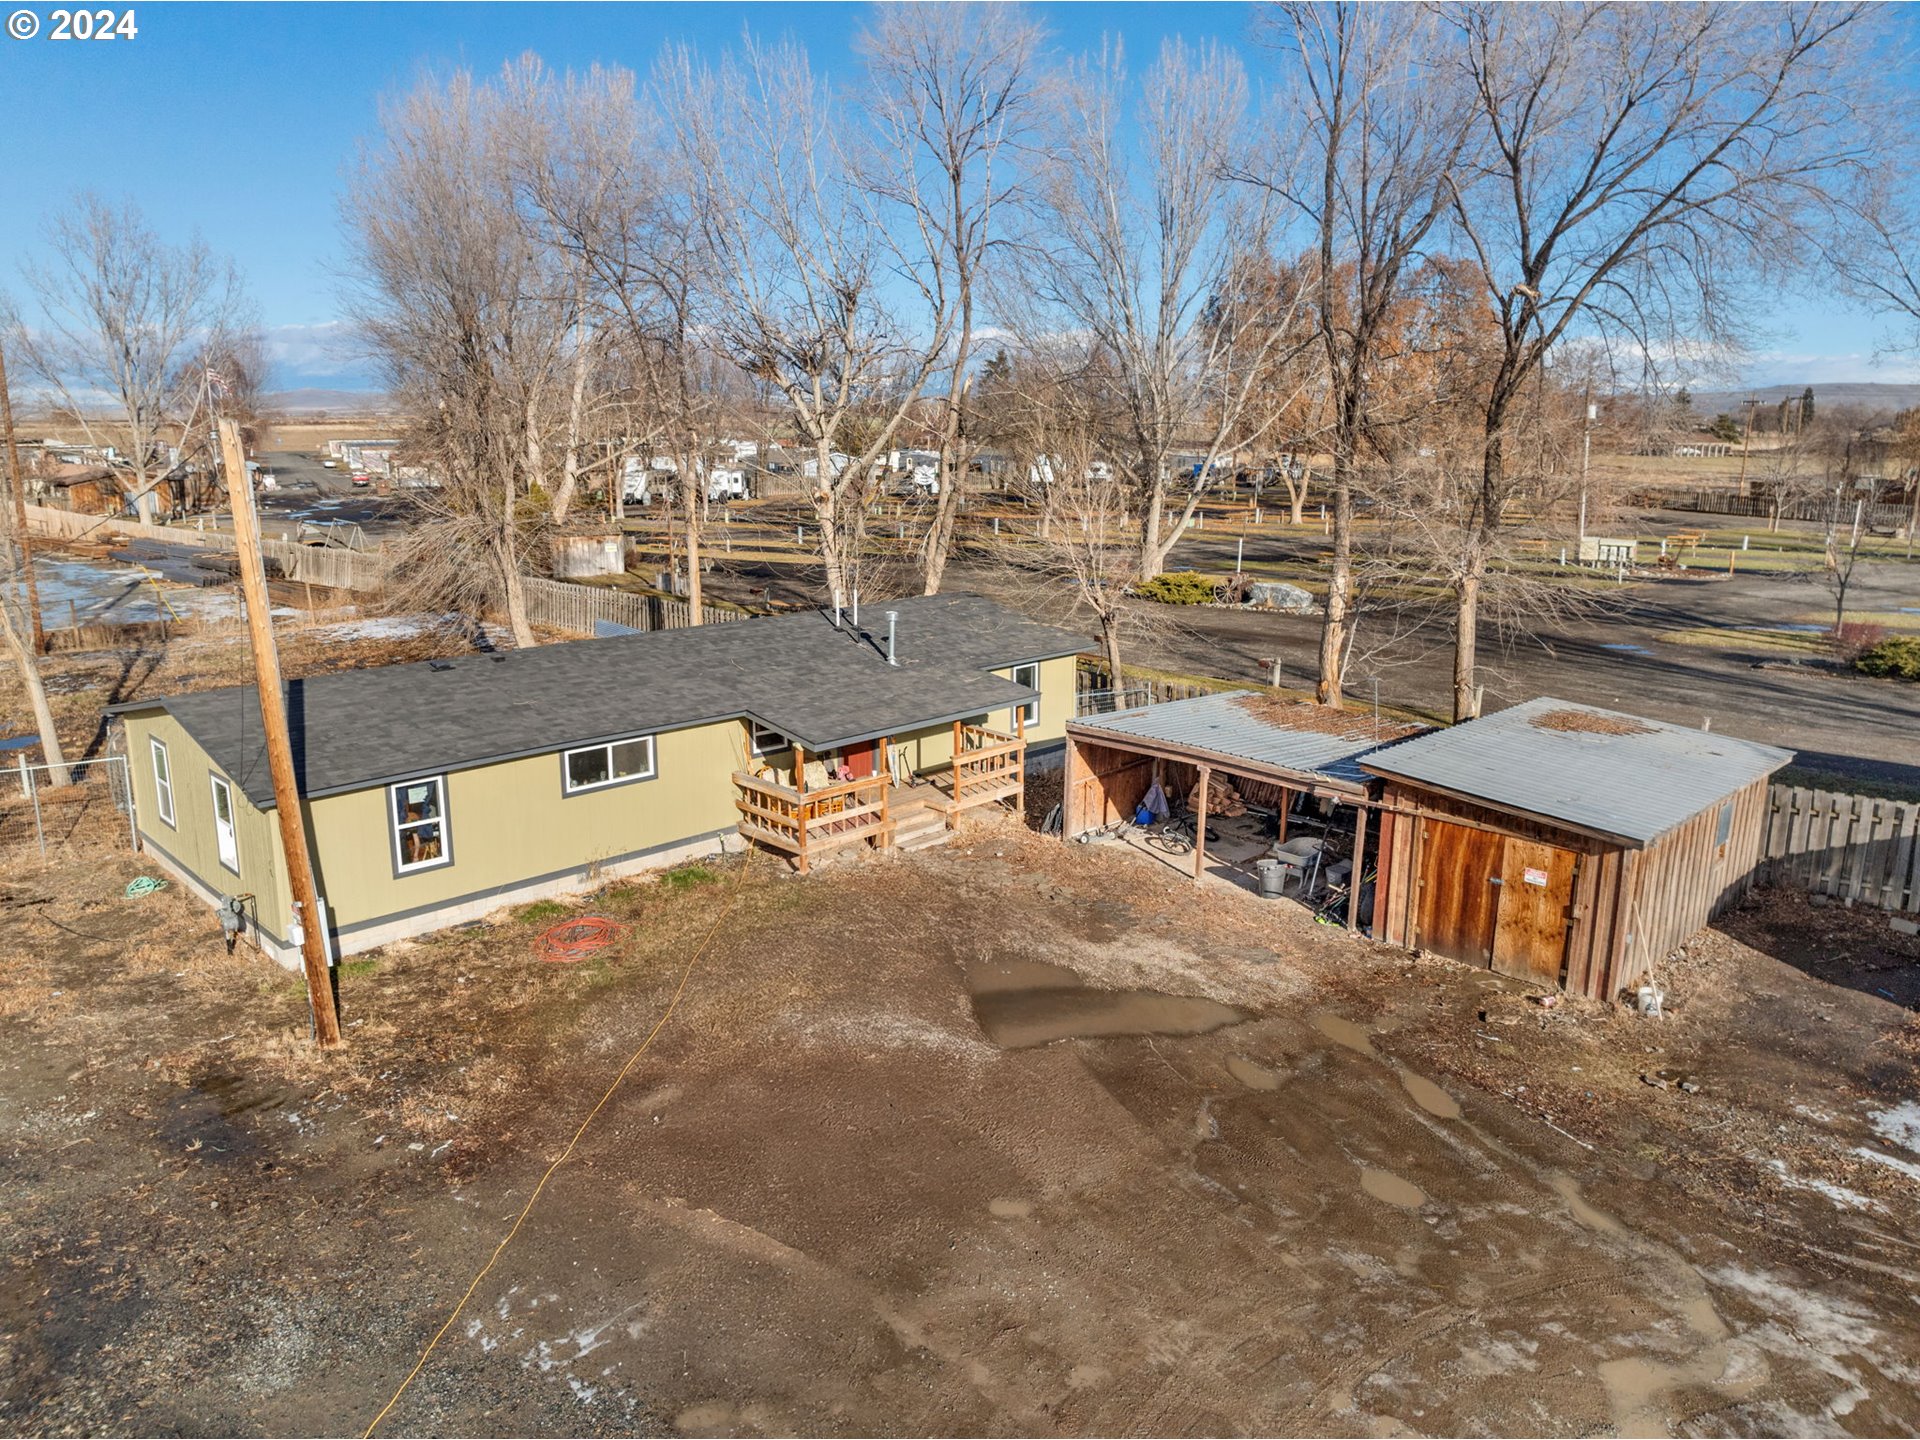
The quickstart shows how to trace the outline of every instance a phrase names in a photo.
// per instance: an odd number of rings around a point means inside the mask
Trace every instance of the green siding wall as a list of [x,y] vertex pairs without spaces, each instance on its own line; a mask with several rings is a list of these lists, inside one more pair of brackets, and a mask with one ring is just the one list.
[[[221,894],[252,894],[257,921],[275,937],[285,936],[289,893],[275,816],[252,806],[240,786],[222,773],[185,729],[166,712],[126,716],[127,745],[139,833],[210,889]],[[220,862],[215,831],[211,781],[213,774],[230,780],[239,864],[237,877]],[[170,827],[160,817],[150,740],[157,738],[166,745],[172,770],[175,823]]]
[[395,876],[385,786],[309,802],[319,886],[341,928],[483,894],[543,876],[607,861],[733,827],[738,819],[731,773],[745,763],[745,730],[736,721],[658,734],[654,778],[569,796],[562,793],[562,756],[553,753],[457,771],[447,775],[447,825],[453,859],[450,865]]

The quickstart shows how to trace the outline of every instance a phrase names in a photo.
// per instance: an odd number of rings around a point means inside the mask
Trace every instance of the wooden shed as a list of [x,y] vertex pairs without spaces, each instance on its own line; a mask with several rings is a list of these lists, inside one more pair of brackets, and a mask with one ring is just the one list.
[[1368,754],[1358,763],[1384,782],[1379,804],[1397,820],[1381,867],[1378,938],[1592,998],[1611,999],[1638,985],[1654,965],[1749,889],[1759,858],[1770,776],[1793,757],[1785,750],[1546,697]]

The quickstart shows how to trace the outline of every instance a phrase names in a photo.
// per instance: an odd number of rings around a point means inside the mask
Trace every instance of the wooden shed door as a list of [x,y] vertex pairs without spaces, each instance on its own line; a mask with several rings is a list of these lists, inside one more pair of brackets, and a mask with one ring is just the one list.
[[1498,972],[1554,988],[1559,983],[1564,956],[1576,856],[1571,851],[1509,835],[1505,840],[1499,879],[1497,908],[1491,964]]
[[1499,887],[1492,883],[1501,874],[1503,837],[1496,833],[1437,821],[1423,823],[1417,941],[1421,948],[1469,964],[1485,966],[1492,961]]

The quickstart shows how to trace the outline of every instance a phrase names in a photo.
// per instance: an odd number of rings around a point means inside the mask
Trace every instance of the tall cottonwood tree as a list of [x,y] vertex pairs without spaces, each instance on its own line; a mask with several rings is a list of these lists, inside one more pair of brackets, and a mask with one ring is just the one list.
[[527,618],[522,573],[538,552],[547,516],[532,494],[545,475],[546,449],[540,421],[572,323],[569,286],[523,221],[515,185],[512,114],[498,90],[459,72],[443,82],[429,80],[382,110],[382,135],[364,151],[342,206],[358,274],[350,304],[360,332],[385,371],[388,387],[414,417],[410,446],[443,481],[438,489],[421,491],[422,523],[407,533],[397,571],[419,599],[476,614],[504,610],[517,645],[537,643]]
[[848,596],[858,585],[867,514],[879,461],[947,350],[955,307],[938,271],[887,265],[895,246],[881,232],[886,220],[857,183],[839,139],[844,122],[802,49],[792,43],[766,44],[750,38],[714,66],[699,62],[685,49],[669,51],[655,71],[652,93],[674,129],[707,257],[712,332],[736,366],[782,399],[809,458],[812,500],[829,596]]
[[1314,316],[1324,369],[1327,444],[1331,454],[1332,546],[1315,693],[1319,702],[1339,706],[1354,620],[1353,500],[1369,434],[1385,423],[1379,377],[1397,341],[1394,318],[1406,280],[1449,211],[1448,179],[1469,142],[1474,116],[1456,71],[1433,60],[1442,32],[1433,13],[1424,7],[1366,5],[1328,2],[1277,5],[1266,33],[1291,70],[1281,88],[1274,152],[1298,161],[1249,169],[1243,177],[1281,196],[1304,228],[1313,264]]
[[[1247,81],[1239,61],[1219,47],[1170,41],[1137,81],[1131,80],[1117,45],[1070,67],[1057,90],[1062,102],[1050,141],[1051,160],[1036,186],[1033,230],[1020,278],[1030,299],[1020,322],[1034,344],[1048,331],[1077,331],[1105,356],[1110,410],[1121,419],[1113,453],[1132,483],[1139,517],[1138,577],[1158,574],[1217,474],[1232,469],[1226,452],[1277,352],[1296,341],[1290,315],[1254,306],[1227,305],[1207,324],[1209,305],[1232,293],[1245,265],[1269,251],[1274,207],[1266,194],[1230,178],[1247,168]],[[1204,455],[1189,479],[1174,475],[1174,455],[1187,446]]]
[[885,233],[899,234],[898,263],[925,272],[940,304],[950,303],[954,316],[951,343],[941,361],[946,387],[935,399],[939,492],[918,556],[923,593],[938,593],[951,552],[962,489],[977,444],[964,423],[978,333],[983,271],[1008,245],[1006,210],[1019,202],[1025,149],[1035,120],[1041,28],[1014,4],[920,3],[879,6],[858,42],[867,73],[862,105],[873,137],[860,169],[865,186],[897,215]]
[[1753,281],[1803,257],[1839,192],[1871,158],[1873,130],[1856,122],[1860,53],[1868,9],[1860,4],[1584,3],[1549,6],[1458,5],[1447,9],[1448,56],[1470,85],[1480,134],[1458,179],[1452,220],[1456,245],[1474,261],[1501,342],[1483,396],[1481,482],[1466,521],[1470,543],[1455,588],[1453,707],[1457,720],[1476,716],[1480,595],[1511,491],[1510,426],[1524,391],[1559,344],[1586,331],[1650,354],[1705,339],[1736,342],[1751,305]]

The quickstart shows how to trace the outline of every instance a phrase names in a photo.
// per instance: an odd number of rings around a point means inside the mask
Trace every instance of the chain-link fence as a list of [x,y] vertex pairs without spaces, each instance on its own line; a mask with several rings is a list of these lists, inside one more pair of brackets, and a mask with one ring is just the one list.
[[126,830],[130,848],[137,848],[133,795],[127,756],[107,755],[96,758],[70,761],[64,766],[67,783],[61,785],[55,767],[20,760],[14,771],[23,796],[30,805],[40,855],[45,858],[51,849],[63,848],[78,833],[80,826],[97,806],[108,805],[126,817]]

